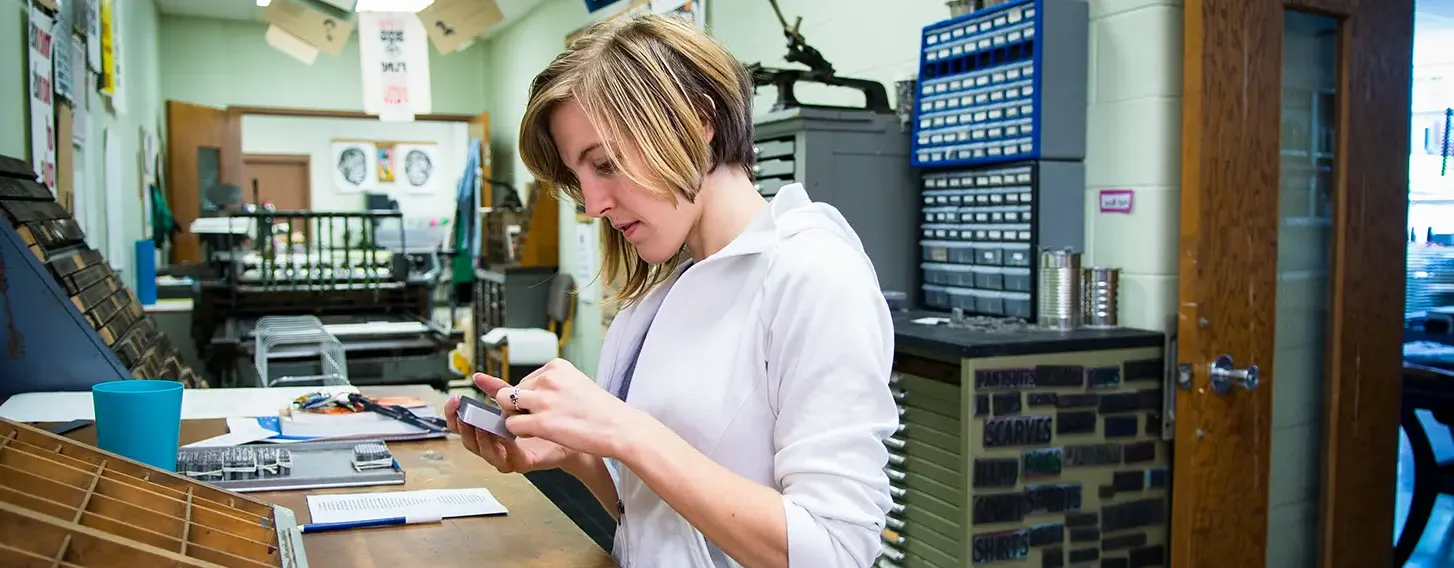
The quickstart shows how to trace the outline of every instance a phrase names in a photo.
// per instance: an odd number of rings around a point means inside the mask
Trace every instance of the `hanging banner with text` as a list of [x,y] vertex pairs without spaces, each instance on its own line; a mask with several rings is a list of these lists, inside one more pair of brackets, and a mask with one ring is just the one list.
[[358,14],[364,111],[389,121],[412,121],[415,115],[431,113],[431,104],[428,38],[423,25],[415,14],[402,12],[363,12]]
[[29,79],[31,130],[31,155],[33,168],[45,186],[54,192],[56,176],[55,125],[52,51],[53,47],[52,19],[36,6],[32,6],[30,11],[28,37],[29,51]]

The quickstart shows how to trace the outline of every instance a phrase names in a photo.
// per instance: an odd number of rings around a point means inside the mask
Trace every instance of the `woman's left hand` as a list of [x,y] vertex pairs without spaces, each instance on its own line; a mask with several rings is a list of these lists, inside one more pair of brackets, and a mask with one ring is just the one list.
[[628,438],[622,434],[631,428],[627,424],[638,418],[639,412],[612,395],[564,359],[554,359],[521,380],[516,387],[501,388],[495,397],[507,414],[506,425],[511,432],[518,436],[543,438],[577,451],[601,457],[620,458],[623,440]]

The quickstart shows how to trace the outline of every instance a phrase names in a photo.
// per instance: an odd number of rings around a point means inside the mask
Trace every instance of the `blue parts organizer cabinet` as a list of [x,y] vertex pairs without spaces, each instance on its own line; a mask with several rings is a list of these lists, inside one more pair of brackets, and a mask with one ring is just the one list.
[[206,387],[206,383],[189,368],[99,252],[87,246],[82,228],[46,188],[36,182],[30,166],[22,160],[0,156],[0,396],[37,391],[88,390],[93,384],[111,380],[134,378],[179,380],[189,387]]
[[1036,161],[971,169],[935,172],[923,174],[921,234],[920,248],[925,308],[941,310],[960,308],[966,313],[1034,319],[1039,248],[1079,247],[1084,233],[1084,168],[1080,162]]
[[1025,0],[999,5],[925,27],[922,35],[917,99],[914,108],[913,166],[920,167],[968,166],[1037,159],[1082,160],[1085,152],[1088,28],[1088,4],[1079,0]]

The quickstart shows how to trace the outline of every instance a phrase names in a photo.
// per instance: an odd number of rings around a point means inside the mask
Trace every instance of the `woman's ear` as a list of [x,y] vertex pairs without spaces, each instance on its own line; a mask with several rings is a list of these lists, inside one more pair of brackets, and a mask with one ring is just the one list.
[[699,96],[702,100],[701,110],[699,112],[699,118],[703,124],[703,130],[709,147],[715,136],[714,120],[716,113],[716,108],[714,103],[709,96],[704,94]]

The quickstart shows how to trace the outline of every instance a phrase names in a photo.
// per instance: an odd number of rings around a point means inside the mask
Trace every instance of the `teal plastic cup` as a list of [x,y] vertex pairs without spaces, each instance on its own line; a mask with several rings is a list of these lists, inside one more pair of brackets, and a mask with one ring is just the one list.
[[96,384],[92,387],[95,421],[99,448],[167,471],[175,471],[179,442],[183,386],[180,382],[165,380],[120,380]]

